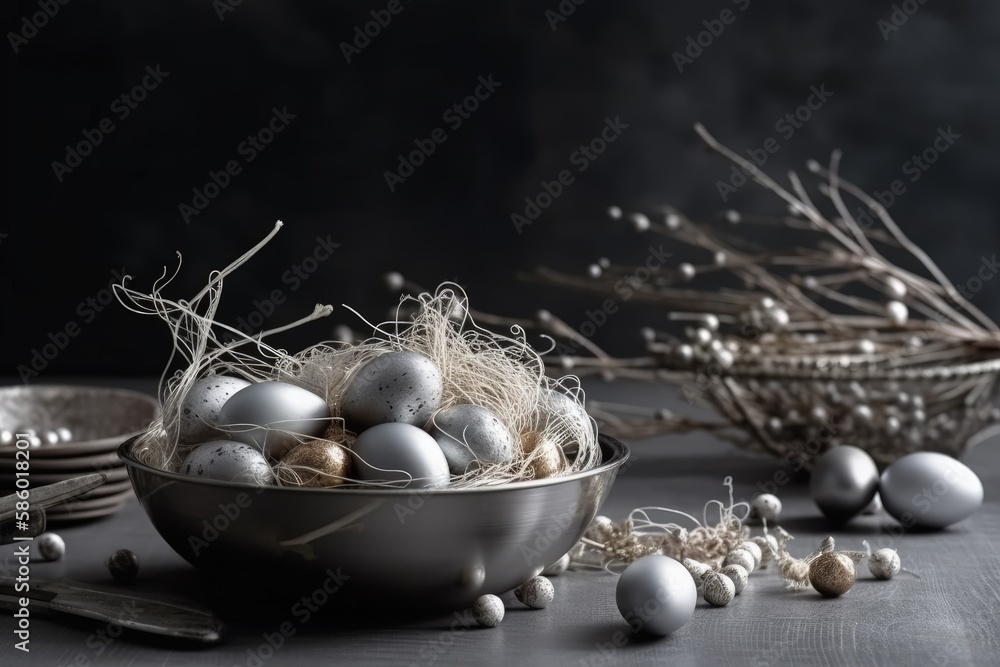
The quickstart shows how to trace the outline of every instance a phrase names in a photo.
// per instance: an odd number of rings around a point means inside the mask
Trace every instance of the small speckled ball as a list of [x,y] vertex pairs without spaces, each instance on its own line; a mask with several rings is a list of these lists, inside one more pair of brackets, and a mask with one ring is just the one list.
[[753,556],[755,569],[759,567],[763,558],[763,553],[761,547],[756,543],[750,540],[746,540],[739,545],[739,547],[749,552]]
[[262,486],[270,484],[272,480],[272,470],[260,449],[248,444],[225,440],[207,442],[191,450],[178,471],[184,474],[222,481],[252,484]]
[[745,588],[748,582],[749,574],[745,568],[737,564],[731,564],[723,567],[719,572],[732,580],[735,587],[735,595],[739,595]]
[[321,487],[331,487],[341,485],[345,478],[349,477],[351,458],[349,453],[342,445],[322,440],[313,440],[296,446],[284,456],[280,465],[275,469],[275,473],[283,482],[298,486]]
[[725,558],[723,565],[727,565],[736,564],[742,566],[749,573],[753,572],[755,568],[755,560],[752,554],[748,551],[742,548],[736,548],[729,552]]
[[50,532],[45,532],[36,539],[36,544],[40,555],[47,561],[55,561],[61,559],[65,554],[66,549],[64,540],[58,534]]
[[752,507],[760,518],[765,520],[770,524],[774,524],[778,522],[782,508],[781,501],[775,495],[769,494],[760,494],[753,499],[751,503]]
[[684,558],[682,561],[682,565],[686,568],[691,575],[695,583],[699,588],[702,586],[703,578],[706,574],[712,571],[712,568],[708,565],[699,561],[689,558]]
[[505,609],[503,603],[500,598],[495,595],[489,594],[478,597],[474,603],[472,611],[475,619],[478,624],[484,627],[495,627],[504,619]]
[[568,553],[563,555],[560,559],[545,569],[542,574],[546,576],[557,576],[567,571],[570,563],[570,557]]
[[105,564],[108,569],[115,580],[122,582],[130,582],[135,579],[139,568],[139,563],[135,554],[130,549],[120,549],[107,557]]
[[546,578],[542,576],[536,576],[515,589],[515,597],[521,602],[527,606],[534,609],[544,609],[554,598],[554,588],[551,582]]
[[728,604],[732,601],[735,595],[735,585],[732,579],[724,574],[712,571],[705,574],[703,578],[703,596],[706,602],[714,606],[724,606]]
[[813,587],[825,597],[837,597],[849,591],[855,582],[856,572],[854,562],[846,554],[835,552],[829,552],[821,555],[811,562],[809,569],[809,580]]
[[543,439],[538,432],[529,432],[521,436],[522,448],[526,455],[531,455],[530,465],[534,473],[534,478],[538,479],[551,477],[562,471],[563,467],[562,453],[559,447],[551,441]]
[[901,561],[896,550],[889,548],[883,548],[875,552],[870,556],[868,564],[870,571],[875,578],[886,580],[890,579],[901,570]]

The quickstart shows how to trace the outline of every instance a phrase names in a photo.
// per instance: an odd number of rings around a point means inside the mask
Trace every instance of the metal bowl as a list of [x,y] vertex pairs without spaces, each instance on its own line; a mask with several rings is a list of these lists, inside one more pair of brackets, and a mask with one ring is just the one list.
[[133,453],[135,437],[122,444],[117,452],[126,463],[133,489],[158,532],[176,552],[216,580],[236,584],[233,588],[257,594],[264,588],[279,593],[324,587],[337,607],[375,601],[384,606],[389,599],[394,607],[427,610],[454,610],[469,606],[480,594],[505,592],[538,574],[561,557],[578,541],[609,493],[620,466],[629,458],[626,446],[608,436],[599,437],[604,462],[591,470],[562,477],[467,489],[410,490],[264,487],[210,480],[158,470],[136,460]]

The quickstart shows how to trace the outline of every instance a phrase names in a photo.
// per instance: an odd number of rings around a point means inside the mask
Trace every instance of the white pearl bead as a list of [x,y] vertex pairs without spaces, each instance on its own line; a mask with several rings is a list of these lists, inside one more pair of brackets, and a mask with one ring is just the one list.
[[901,326],[907,323],[908,317],[908,310],[905,304],[900,301],[893,300],[886,304],[886,315],[891,324],[895,326]]

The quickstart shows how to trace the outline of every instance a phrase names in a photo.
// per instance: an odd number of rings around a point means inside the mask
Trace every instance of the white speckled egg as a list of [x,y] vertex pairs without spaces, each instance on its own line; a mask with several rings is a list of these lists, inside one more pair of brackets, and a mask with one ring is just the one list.
[[178,471],[184,474],[229,482],[239,482],[260,485],[269,485],[273,479],[271,469],[261,451],[255,447],[244,443],[225,440],[206,442],[191,450]]
[[642,631],[654,635],[664,636],[676,631],[691,619],[697,603],[697,590],[692,576],[681,563],[669,557],[658,555],[648,555],[636,560],[628,566],[620,576],[616,590],[616,603],[623,617],[635,631]]
[[410,482],[393,486],[409,488],[441,488],[448,485],[450,479],[448,461],[435,440],[425,431],[409,424],[393,422],[375,425],[359,434],[353,448],[357,464],[355,468],[358,478],[367,481]]
[[216,427],[221,409],[232,395],[251,384],[250,382],[241,378],[220,375],[197,379],[192,385],[183,399],[180,410],[179,431],[179,443],[189,445],[225,436]]
[[844,522],[861,512],[872,500],[878,488],[879,474],[875,462],[867,452],[857,447],[849,445],[840,445],[830,449],[817,459],[810,480],[810,491],[812,498],[826,517],[835,522]]
[[968,467],[952,457],[936,452],[915,452],[902,457],[887,467],[881,475],[879,493],[885,509],[905,527],[915,527],[927,529],[940,529],[963,520],[972,515],[982,503],[984,494],[983,486],[977,475]]
[[462,404],[442,409],[433,416],[429,431],[443,452],[448,462],[452,474],[461,475],[484,464],[504,463],[513,460],[513,439],[508,430],[494,413],[483,407],[471,404]]
[[280,458],[300,442],[321,436],[330,424],[330,410],[324,398],[297,386],[277,381],[266,381],[251,385],[237,392],[225,403],[219,414],[219,425],[233,440],[256,446],[269,456]]
[[423,355],[410,351],[388,352],[368,362],[356,372],[356,376],[345,391],[341,404],[341,414],[351,430],[357,432],[381,423],[398,422],[423,427],[440,404],[443,389],[440,371],[432,361]]
[[594,423],[584,408],[575,398],[557,390],[547,389],[544,393],[545,400],[548,408],[551,413],[563,416],[574,421],[578,424],[580,429],[593,433],[595,429]]

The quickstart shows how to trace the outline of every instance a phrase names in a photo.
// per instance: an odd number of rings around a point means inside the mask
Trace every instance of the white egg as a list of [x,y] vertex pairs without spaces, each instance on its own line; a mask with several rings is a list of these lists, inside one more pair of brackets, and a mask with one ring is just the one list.
[[423,427],[431,416],[439,407],[443,389],[440,371],[432,361],[423,355],[410,351],[398,351],[383,354],[370,361],[356,371],[356,375],[344,393],[340,408],[341,414],[351,430],[358,432],[380,423],[397,422]]
[[223,405],[218,418],[220,429],[234,440],[258,447],[267,455],[279,459],[300,442],[321,436],[329,425],[331,415],[326,401],[312,392],[291,384],[277,381],[255,383],[238,391]]
[[202,444],[192,450],[181,465],[179,471],[184,474],[228,482],[239,482],[260,485],[270,484],[272,479],[271,468],[261,451],[255,447],[244,443],[225,440],[219,440]]
[[698,597],[695,583],[689,571],[679,562],[669,557],[658,555],[649,555],[636,560],[627,567],[620,576],[616,590],[616,602],[620,612],[634,631],[643,631],[653,635],[664,636],[676,631],[690,620],[694,612]]
[[356,471],[359,478],[366,481],[409,482],[393,486],[409,488],[441,488],[448,485],[450,479],[448,462],[434,438],[425,431],[409,424],[393,422],[375,425],[359,434],[352,450],[355,455]]
[[576,429],[582,432],[595,433],[595,426],[584,406],[573,397],[558,390],[546,389],[543,394],[549,412],[574,422]]
[[905,527],[915,527],[927,529],[940,529],[968,518],[978,509],[983,500],[984,492],[982,482],[970,468],[952,457],[936,452],[915,452],[902,457],[887,467],[881,475],[879,493],[885,509]]
[[442,409],[432,417],[429,431],[446,457],[452,474],[461,475],[484,464],[506,463],[513,459],[513,439],[509,431],[494,413],[481,406],[469,404],[461,404]]
[[251,384],[250,382],[241,378],[220,375],[197,379],[192,385],[183,399],[180,410],[179,431],[179,443],[184,444],[194,444],[225,436],[216,427],[221,409],[232,395]]

